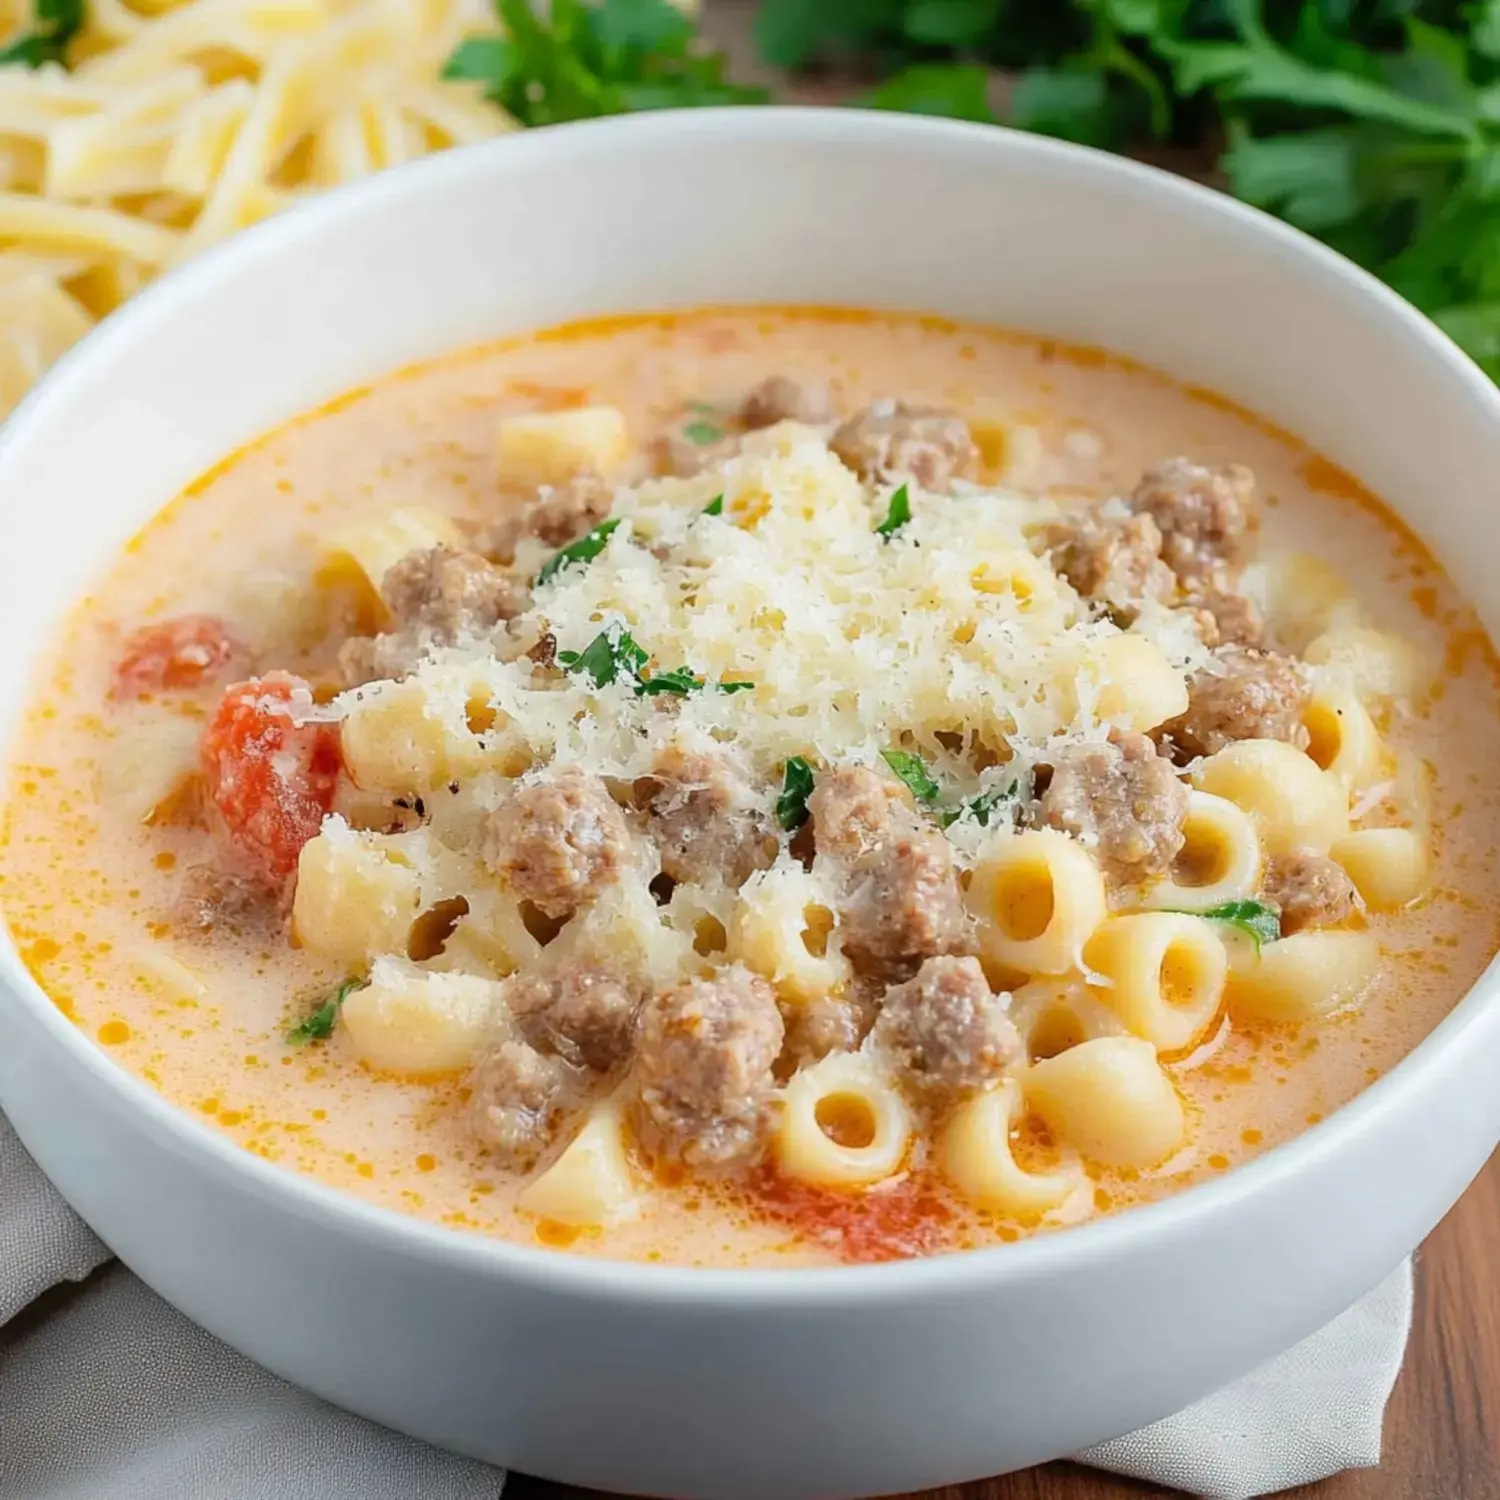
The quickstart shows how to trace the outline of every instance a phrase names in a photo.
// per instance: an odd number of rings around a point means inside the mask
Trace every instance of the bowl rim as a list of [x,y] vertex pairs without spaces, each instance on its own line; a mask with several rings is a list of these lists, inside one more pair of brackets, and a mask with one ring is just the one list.
[[[955,1296],[1000,1277],[1024,1281],[1082,1270],[1131,1246],[1161,1244],[1340,1153],[1371,1127],[1389,1100],[1418,1091],[1480,1026],[1500,990],[1500,957],[1494,956],[1470,989],[1406,1057],[1325,1120],[1219,1177],[1115,1214],[998,1246],[874,1264],[776,1268],[699,1267],[575,1255],[426,1221],[374,1203],[246,1151],[118,1063],[58,1008],[21,960],[9,922],[0,919],[0,1004],[19,1004],[74,1064],[167,1143],[220,1171],[235,1189],[395,1254],[440,1263],[462,1273],[507,1279],[552,1294],[677,1305],[856,1306],[883,1303],[894,1293]],[[70,401],[74,372],[134,341],[187,287],[209,290],[251,274],[263,249],[298,240],[315,242],[323,225],[353,209],[400,202],[411,190],[503,171],[502,162],[565,164],[622,150],[649,150],[687,140],[746,145],[794,141],[860,146],[892,143],[1020,157],[1057,174],[1108,177],[1144,196],[1225,222],[1282,249],[1304,269],[1357,286],[1371,308],[1451,375],[1500,427],[1500,391],[1438,327],[1374,277],[1306,234],[1234,198],[1151,166],[1083,146],[996,126],[872,111],[790,106],[762,106],[650,113],[520,131],[411,162],[322,194],[246,229],[159,278],[59,359],[0,429],[0,472],[35,416]]]

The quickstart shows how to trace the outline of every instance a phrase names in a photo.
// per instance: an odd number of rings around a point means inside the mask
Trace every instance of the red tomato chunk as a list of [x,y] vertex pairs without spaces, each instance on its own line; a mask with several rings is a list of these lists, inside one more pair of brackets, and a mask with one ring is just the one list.
[[200,752],[205,788],[232,848],[248,872],[279,884],[295,870],[301,848],[317,833],[332,803],[341,762],[338,725],[296,722],[297,716],[312,709],[313,699],[307,682],[287,673],[277,672],[228,687],[202,739]]
[[208,615],[189,614],[140,628],[127,639],[123,656],[115,668],[112,697],[129,697],[156,690],[195,688],[217,676],[231,658],[241,653],[241,647],[222,619]]

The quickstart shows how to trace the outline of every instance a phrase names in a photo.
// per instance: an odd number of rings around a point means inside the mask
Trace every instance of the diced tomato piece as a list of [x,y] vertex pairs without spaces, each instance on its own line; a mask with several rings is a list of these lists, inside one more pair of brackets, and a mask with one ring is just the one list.
[[200,753],[205,788],[235,854],[248,871],[277,884],[294,872],[302,846],[315,836],[332,805],[341,762],[339,731],[337,724],[296,721],[315,707],[311,689],[303,679],[280,671],[229,686],[203,736]]
[[112,697],[126,697],[161,689],[192,689],[212,680],[243,649],[223,620],[212,615],[188,614],[140,628],[126,640],[124,653],[115,669]]

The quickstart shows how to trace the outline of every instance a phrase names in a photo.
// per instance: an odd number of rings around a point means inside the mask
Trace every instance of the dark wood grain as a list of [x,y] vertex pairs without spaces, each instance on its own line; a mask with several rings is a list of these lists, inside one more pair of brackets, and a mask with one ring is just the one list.
[[[1291,1493],[1295,1500],[1500,1500],[1500,1159],[1498,1155],[1425,1245],[1417,1261],[1415,1318],[1406,1363],[1388,1407],[1383,1460],[1379,1470],[1355,1471]],[[1070,1464],[1054,1464],[1019,1474],[931,1493],[925,1500],[1139,1500],[1172,1492],[1104,1475]],[[506,1489],[506,1500],[577,1500],[584,1492],[514,1475]]]

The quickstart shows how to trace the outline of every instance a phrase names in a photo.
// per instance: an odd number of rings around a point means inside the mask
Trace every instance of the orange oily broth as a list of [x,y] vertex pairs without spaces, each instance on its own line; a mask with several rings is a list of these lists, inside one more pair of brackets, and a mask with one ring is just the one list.
[[[283,1033],[341,975],[296,949],[177,939],[161,925],[183,870],[207,854],[206,834],[185,828],[144,828],[96,787],[119,726],[131,716],[202,715],[203,704],[109,708],[105,696],[121,636],[143,620],[199,610],[222,614],[267,647],[285,615],[272,578],[309,586],[323,536],[348,521],[417,502],[473,519],[493,512],[492,443],[499,414],[598,402],[622,407],[634,432],[649,432],[681,399],[733,397],[770,372],[830,381],[841,410],[890,394],[915,402],[1006,409],[1041,432],[1044,484],[1060,493],[1100,495],[1129,487],[1144,466],[1169,454],[1252,465],[1268,498],[1261,554],[1294,549],[1334,559],[1382,624],[1414,639],[1433,662],[1437,689],[1389,732],[1435,764],[1437,889],[1415,911],[1371,917],[1387,959],[1361,1009],[1313,1028],[1222,1033],[1171,1071],[1190,1107],[1189,1146],[1152,1173],[1097,1174],[1096,1209],[1118,1209],[1205,1179],[1290,1137],[1347,1101],[1415,1046],[1475,980],[1497,945],[1500,796],[1486,770],[1500,754],[1495,660],[1474,619],[1431,557],[1376,504],[1297,443],[1215,398],[1118,359],[1002,332],[927,319],[834,312],[708,312],[587,324],[454,356],[392,377],[269,435],[215,470],[149,525],[68,621],[16,746],[0,868],[0,895],[24,958],[61,1009],[123,1065],[247,1150],[388,1207],[504,1238],[614,1256],[704,1264],[802,1264],[838,1259],[836,1235],[796,1232],[816,1210],[792,1201],[779,1216],[752,1215],[733,1193],[683,1181],[657,1184],[640,1219],[603,1233],[562,1231],[514,1208],[514,1185],[468,1142],[461,1083],[373,1076],[353,1059],[341,1039],[295,1050]],[[973,1214],[928,1181],[899,1213],[940,1218],[921,1248],[956,1248],[1013,1239],[1028,1228]],[[195,971],[197,991],[172,991],[150,965],[164,951]],[[1022,1153],[1046,1159],[1046,1141],[1021,1141]],[[300,665],[289,635],[282,662]]]

